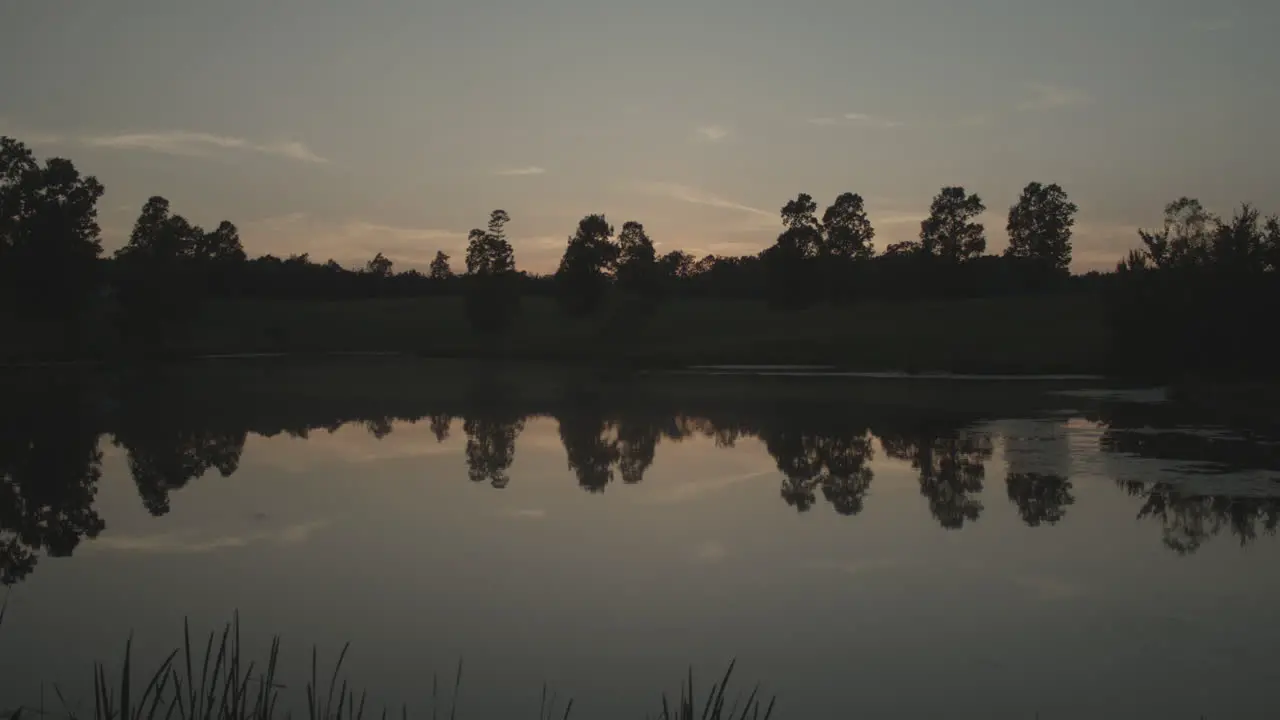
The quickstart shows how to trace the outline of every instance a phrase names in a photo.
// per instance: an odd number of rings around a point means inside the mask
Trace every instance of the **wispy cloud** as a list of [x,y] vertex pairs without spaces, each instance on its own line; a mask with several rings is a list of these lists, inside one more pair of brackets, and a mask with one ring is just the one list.
[[1090,97],[1082,91],[1075,89],[1057,85],[1042,83],[1028,83],[1026,87],[1031,96],[1018,104],[1017,109],[1021,111],[1044,111],[1084,105],[1090,103]]
[[291,141],[256,143],[246,139],[200,132],[178,130],[171,131],[88,136],[80,138],[80,142],[91,147],[127,150],[142,150],[182,156],[207,156],[218,152],[235,151],[258,153],[309,163],[324,163],[329,162],[301,142]]
[[687,203],[746,213],[761,219],[768,219],[776,224],[779,214],[733,201],[693,187],[677,183],[661,182],[641,183],[641,189],[647,193],[660,196]]
[[174,533],[149,535],[121,536],[105,535],[88,546],[94,550],[163,554],[195,554],[240,548],[259,543],[296,544],[305,542],[317,531],[328,525],[328,521],[312,521],[285,526],[277,530],[228,536],[200,537],[193,533]]
[[496,170],[493,174],[500,176],[524,176],[541,175],[547,173],[546,169],[538,166],[526,166],[522,167],[507,168]]
[[699,136],[709,142],[718,142],[723,140],[729,136],[730,132],[726,127],[714,124],[698,127],[696,131]]
[[886,129],[902,127],[904,123],[900,120],[851,111],[840,116],[827,116],[810,118],[807,123],[818,126],[853,126]]

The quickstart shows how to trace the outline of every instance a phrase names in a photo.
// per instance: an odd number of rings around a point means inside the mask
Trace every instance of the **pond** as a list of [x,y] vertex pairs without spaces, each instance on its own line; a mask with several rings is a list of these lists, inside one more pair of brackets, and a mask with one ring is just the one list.
[[214,362],[128,377],[19,378],[5,384],[0,436],[0,572],[10,588],[0,639],[0,710],[54,701],[55,682],[68,703],[92,714],[89,670],[97,659],[116,669],[131,632],[136,663],[153,664],[181,643],[184,617],[200,640],[239,613],[245,645],[262,660],[273,634],[281,635],[282,704],[303,710],[313,644],[324,668],[351,642],[343,673],[377,706],[429,708],[433,672],[448,686],[463,660],[459,718],[532,717],[544,682],[575,701],[574,718],[642,717],[678,688],[690,665],[701,688],[736,657],[738,681],[778,696],[777,717],[1274,717],[1280,640],[1280,443],[1266,432],[1221,426],[1148,390],[1132,392],[1089,379],[999,382],[904,378],[649,376],[370,359],[296,365],[280,360]]

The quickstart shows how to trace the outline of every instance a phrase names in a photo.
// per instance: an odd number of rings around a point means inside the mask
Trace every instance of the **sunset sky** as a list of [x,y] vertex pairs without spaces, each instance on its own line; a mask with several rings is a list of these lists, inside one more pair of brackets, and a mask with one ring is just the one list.
[[26,141],[40,156],[65,155],[106,184],[100,212],[107,250],[120,246],[146,197],[161,194],[192,221],[211,227],[225,217],[238,225],[250,255],[303,253],[355,266],[381,250],[401,267],[424,264],[441,248],[460,266],[466,232],[496,207],[507,209],[519,268],[552,271],[577,220],[587,212],[643,222],[663,252],[753,254],[773,241],[779,229],[778,209],[798,192],[810,192],[823,207],[844,190],[865,196],[879,249],[916,235],[931,198],[942,185],[961,184],[986,200],[989,251],[1003,249],[1005,213],[1028,180],[1061,183],[1080,207],[1074,269],[1106,267],[1137,242],[1136,227],[1157,225],[1163,204],[1181,195],[1195,196],[1225,215],[1239,201],[1252,201],[1268,213],[1280,211],[1280,48],[1280,3],[1273,0],[790,0],[374,0],[78,1],[0,0],[0,132]]

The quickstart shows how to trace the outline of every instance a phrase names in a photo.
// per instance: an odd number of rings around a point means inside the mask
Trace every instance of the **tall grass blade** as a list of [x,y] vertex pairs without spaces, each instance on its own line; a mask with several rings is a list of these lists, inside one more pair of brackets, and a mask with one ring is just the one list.
[[[328,720],[332,717],[330,711],[333,691],[344,660],[350,644],[345,643],[340,653],[332,674],[326,699],[324,710],[324,718]],[[339,699],[339,714],[341,711],[341,696]]]
[[568,720],[571,711],[573,706],[573,698],[570,698],[567,704],[562,720]]
[[709,717],[713,717],[718,718],[723,708],[724,698],[724,694],[733,672],[736,665],[736,657],[730,663],[723,678],[720,681],[718,693],[713,686],[714,702],[707,707],[714,713],[714,716],[709,716],[708,709],[704,709],[703,719],[705,720]]
[[121,714],[122,719],[127,717],[131,711],[130,699],[131,673],[131,651],[132,633],[127,637],[123,667],[121,673],[121,688],[120,692]]
[[463,668],[463,660],[461,657],[458,663],[453,694],[451,703],[450,720],[455,720],[459,691]]
[[143,710],[146,706],[148,698],[154,693],[151,715],[154,715],[155,709],[160,699],[160,695],[168,680],[168,672],[177,653],[176,648],[166,658],[154,673],[145,687],[136,711],[125,705],[124,712],[134,720],[141,720]]
[[317,720],[316,709],[316,695],[317,691],[315,685],[317,681],[317,649],[313,644],[311,675],[311,680],[307,686],[307,693],[309,717],[310,720]]

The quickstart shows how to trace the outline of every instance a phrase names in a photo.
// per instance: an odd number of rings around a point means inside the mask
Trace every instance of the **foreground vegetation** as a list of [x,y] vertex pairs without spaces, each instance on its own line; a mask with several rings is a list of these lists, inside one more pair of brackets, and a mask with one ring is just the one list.
[[[282,699],[277,674],[281,643],[278,636],[272,638],[267,659],[260,664],[243,656],[238,616],[219,633],[210,632],[202,646],[193,643],[190,627],[184,622],[183,644],[153,668],[140,670],[133,665],[132,640],[127,641],[119,670],[109,675],[105,663],[94,663],[92,713],[69,705],[60,687],[54,685],[61,709],[50,713],[41,708],[21,706],[3,713],[11,720],[50,714],[97,720],[264,720],[292,717],[291,707],[303,698]],[[703,698],[697,694],[691,669],[674,699],[663,693],[656,709],[659,720],[769,720],[777,698],[764,698],[758,684],[746,695],[727,696],[735,665],[732,661],[719,681],[712,684]],[[343,647],[331,671],[320,673],[317,650],[312,648],[310,673],[303,695],[308,720],[357,720],[394,717],[409,718],[411,711],[406,704],[397,708],[370,705],[367,693],[356,689],[341,672],[350,644]],[[463,665],[460,661],[449,685],[443,688],[436,674],[432,674],[430,718],[466,718],[465,707],[459,716],[459,696],[463,681]],[[574,716],[573,698],[562,701],[544,683],[538,707],[538,720],[567,720]],[[4,606],[0,603],[0,626],[4,618]]]

